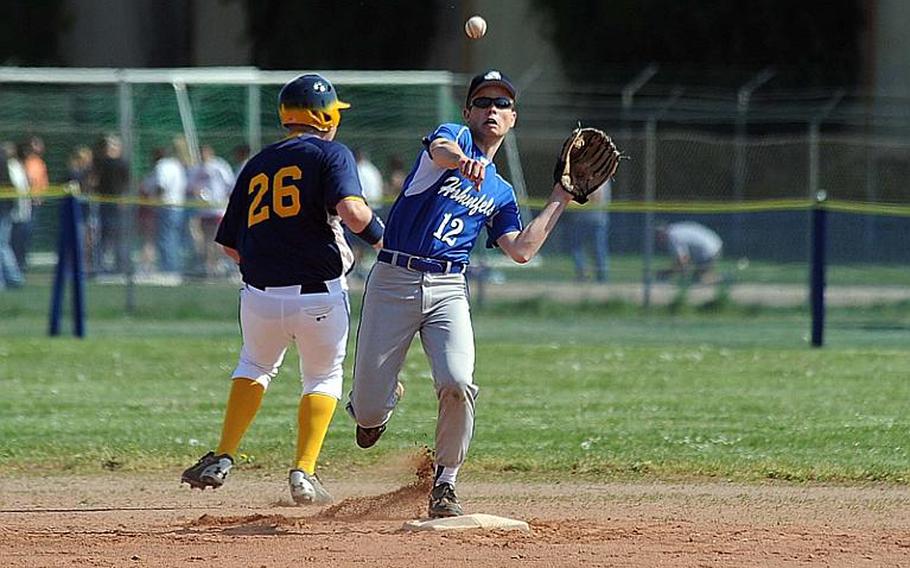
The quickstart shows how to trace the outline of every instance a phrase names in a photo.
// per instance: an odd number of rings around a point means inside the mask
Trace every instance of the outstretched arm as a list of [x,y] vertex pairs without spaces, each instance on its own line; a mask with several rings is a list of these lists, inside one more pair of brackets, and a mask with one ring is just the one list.
[[485,165],[480,161],[467,157],[457,143],[444,138],[437,138],[430,143],[428,151],[433,162],[438,166],[445,169],[456,169],[479,189],[483,181],[485,172]]
[[513,232],[502,235],[497,241],[498,246],[509,255],[516,263],[523,264],[529,262],[538,252],[554,228],[560,216],[573,196],[562,188],[560,184],[555,184],[545,207],[521,232]]

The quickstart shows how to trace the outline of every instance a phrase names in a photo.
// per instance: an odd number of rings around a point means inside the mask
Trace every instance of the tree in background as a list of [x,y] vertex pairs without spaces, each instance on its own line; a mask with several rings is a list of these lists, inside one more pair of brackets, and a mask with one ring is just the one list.
[[253,43],[253,64],[265,69],[331,68],[336,69],[422,69],[430,51],[435,30],[438,2],[406,0],[359,1],[321,0],[302,2],[289,2],[281,0],[246,0],[250,36]]
[[67,27],[69,19],[64,8],[64,0],[4,0],[2,8],[3,16],[0,20],[0,65],[49,65],[59,63],[58,48],[59,33]]
[[661,76],[682,82],[714,83],[735,82],[765,66],[772,65],[778,69],[775,85],[794,87],[842,85],[855,85],[861,82],[865,14],[862,0],[765,0],[750,2],[723,0],[699,0],[693,3],[674,0],[532,0],[543,13],[542,21],[550,23],[550,34],[570,77],[583,82],[596,80],[598,70],[608,67],[641,68],[653,61],[662,65]]

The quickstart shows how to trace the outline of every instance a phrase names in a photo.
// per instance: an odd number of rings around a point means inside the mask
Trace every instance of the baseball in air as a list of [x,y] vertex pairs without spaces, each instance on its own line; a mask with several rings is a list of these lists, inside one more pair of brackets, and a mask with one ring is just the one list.
[[468,19],[465,24],[465,32],[468,37],[472,39],[478,39],[484,36],[487,30],[487,23],[481,16],[475,15]]

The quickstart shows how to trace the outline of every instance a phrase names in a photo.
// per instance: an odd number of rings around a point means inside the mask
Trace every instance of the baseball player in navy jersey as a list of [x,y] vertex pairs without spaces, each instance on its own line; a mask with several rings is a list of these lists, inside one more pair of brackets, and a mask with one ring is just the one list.
[[353,256],[343,237],[342,221],[358,236],[378,249],[382,246],[383,226],[364,200],[352,151],[333,140],[340,121],[340,110],[351,106],[340,101],[331,83],[317,74],[303,75],[285,85],[279,96],[279,116],[290,135],[267,147],[249,160],[240,172],[215,239],[239,265],[244,284],[240,294],[240,320],[243,344],[232,382],[219,445],[182,474],[182,481],[195,488],[220,487],[233,465],[241,439],[254,418],[270,381],[276,377],[289,343],[295,342],[299,352],[302,389],[298,412],[298,439],[295,463],[288,476],[292,498],[298,504],[324,504],[333,500],[315,474],[316,462],[342,390],[342,368],[349,328],[349,309],[345,274],[352,268]]
[[523,229],[518,204],[512,186],[498,174],[492,159],[516,121],[516,89],[506,76],[494,69],[474,77],[470,84],[463,113],[465,124],[442,124],[428,135],[414,165],[388,215],[382,249],[367,281],[357,342],[353,385],[347,409],[357,422],[356,441],[363,449],[374,445],[384,431],[403,390],[397,379],[412,339],[418,332],[430,363],[438,400],[435,482],[429,500],[429,517],[455,516],[464,514],[455,493],[456,477],[468,451],[473,432],[476,388],[473,379],[475,354],[465,275],[470,253],[482,230],[486,228],[488,248],[498,246],[517,263],[526,263],[538,252],[572,197],[557,184],[540,214]]

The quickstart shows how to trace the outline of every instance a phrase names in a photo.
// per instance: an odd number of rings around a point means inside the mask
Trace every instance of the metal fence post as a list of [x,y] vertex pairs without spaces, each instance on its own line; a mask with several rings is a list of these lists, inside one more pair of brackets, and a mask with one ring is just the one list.
[[[137,161],[134,157],[132,85],[122,78],[118,84],[119,114],[119,128],[122,145],[122,157],[130,166],[129,186],[128,195],[133,196],[138,195],[138,185],[134,174]],[[132,228],[133,222],[136,218],[136,206],[131,204],[126,206],[121,205],[118,213],[120,241],[117,246],[126,248],[126,253],[121,257],[126,259],[126,279],[125,310],[127,314],[134,314],[136,307],[135,268],[132,256],[133,244],[133,238],[136,233]]]
[[[656,63],[651,63],[636,75],[631,82],[625,85],[622,90],[621,99],[622,103],[621,110],[621,122],[622,126],[620,132],[622,142],[628,146],[631,140],[631,130],[630,126],[633,101],[635,94],[657,73],[659,68]],[[617,181],[616,196],[620,199],[624,199],[629,197],[631,193],[629,186],[630,184],[630,176],[620,176]]]
[[656,187],[656,118],[652,118],[647,121],[645,129],[645,184],[644,199],[647,206],[645,211],[644,226],[643,275],[643,308],[650,308],[653,277],[652,265],[654,248],[654,238],[653,234],[654,214],[651,207],[655,199]]
[[752,93],[772,78],[776,73],[772,67],[767,67],[753,77],[737,91],[737,113],[735,134],[734,175],[733,193],[735,201],[743,201],[746,171],[745,154],[745,146],[747,115]]
[[825,286],[827,235],[827,213],[824,203],[827,197],[826,192],[820,191],[816,194],[813,209],[811,261],[810,266],[810,302],[812,315],[811,332],[811,347],[823,347],[823,342],[825,311]]
[[[752,94],[760,87],[771,79],[776,73],[773,67],[766,67],[752,78],[737,91],[737,113],[735,125],[734,159],[733,170],[733,200],[738,203],[744,201],[744,192],[747,169],[745,150],[747,131],[747,116]],[[741,213],[737,213],[734,218],[733,231],[733,241],[736,249],[740,249],[742,245],[742,226]]]
[[818,195],[820,188],[820,153],[819,149],[820,137],[820,126],[828,117],[845,95],[845,89],[838,89],[815,116],[810,120],[808,137],[809,143],[809,170],[808,175],[809,191],[808,195],[812,198]]
[[184,131],[191,164],[195,165],[201,162],[199,142],[193,111],[187,88],[185,83],[180,81],[174,81],[172,85],[174,89],[178,107],[178,111]]
[[[827,192],[821,192],[820,141],[820,129],[821,125],[843,98],[845,94],[844,89],[838,89],[820,110],[812,118],[809,123],[808,136],[808,196],[810,200],[823,201],[826,197],[818,198],[822,194]],[[817,236],[814,232],[816,212],[814,208],[808,212],[809,217],[808,224],[810,228],[808,232],[808,248],[812,251]]]
[[249,84],[247,87],[247,143],[250,149],[251,155],[257,153],[261,147],[261,88],[259,84]]
[[809,125],[808,138],[808,152],[809,156],[808,165],[808,194],[810,198],[817,195],[819,190],[819,132],[820,126],[818,120],[812,120]]
[[670,97],[649,118],[645,127],[646,148],[645,153],[645,189],[644,200],[646,204],[643,241],[644,245],[643,256],[643,308],[650,308],[653,277],[652,267],[654,250],[654,214],[653,205],[656,199],[657,169],[656,124],[663,116],[678,100],[682,96],[684,89],[677,85],[671,91]]

